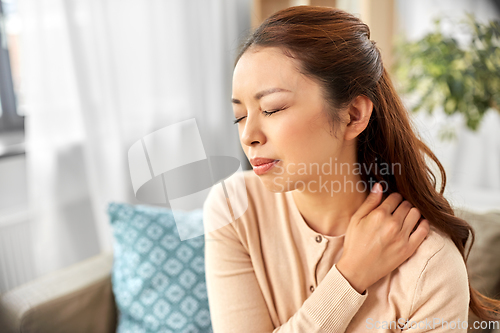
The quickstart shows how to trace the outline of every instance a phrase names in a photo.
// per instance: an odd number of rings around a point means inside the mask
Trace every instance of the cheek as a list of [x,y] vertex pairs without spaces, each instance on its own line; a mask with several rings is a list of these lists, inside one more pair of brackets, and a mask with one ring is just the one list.
[[[276,150],[276,156],[283,160],[283,162],[280,169],[276,169],[277,177],[273,182],[285,185],[285,182],[290,180],[294,182],[304,177],[296,175],[300,163],[306,163],[310,158],[307,148],[310,143],[310,136],[304,124],[290,117],[285,121],[280,121],[279,127],[277,125],[272,135],[273,145]],[[288,184],[286,188],[294,190],[293,185]]]
[[245,153],[247,152],[247,148],[243,143],[241,140],[242,130],[243,132],[244,127],[240,125],[235,125],[238,126],[238,135],[240,144],[245,152]]
[[334,138],[329,135],[328,129],[325,124],[325,120],[321,119],[303,118],[298,117],[282,123],[279,129],[280,136],[287,139],[282,141],[281,147],[291,159],[296,159],[292,162],[298,163],[302,162],[306,163],[320,160],[330,154],[335,145]]

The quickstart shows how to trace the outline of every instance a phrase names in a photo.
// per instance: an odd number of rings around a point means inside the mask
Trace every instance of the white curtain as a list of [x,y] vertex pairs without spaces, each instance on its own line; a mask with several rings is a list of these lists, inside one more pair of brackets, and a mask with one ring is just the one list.
[[[412,115],[414,122],[420,135],[436,155],[445,168],[447,179],[445,195],[455,207],[483,213],[492,210],[500,210],[500,112],[490,109],[485,115],[477,131],[473,131],[467,128],[461,115],[450,117],[444,114],[443,110],[437,110],[431,115],[421,112]],[[454,129],[456,137],[451,140],[443,140],[440,136],[440,132],[445,127]]]
[[127,150],[134,142],[153,131],[186,119],[195,118],[208,155],[228,155],[242,159],[236,127],[232,125],[232,115],[230,102],[232,66],[239,42],[249,29],[250,0],[149,0],[145,1],[115,0],[19,0],[23,26],[21,44],[23,90],[25,95],[28,183],[32,216],[32,233],[37,276],[79,261],[92,255],[112,249],[112,235],[106,212],[107,204],[111,201],[138,203],[134,197],[128,169]]

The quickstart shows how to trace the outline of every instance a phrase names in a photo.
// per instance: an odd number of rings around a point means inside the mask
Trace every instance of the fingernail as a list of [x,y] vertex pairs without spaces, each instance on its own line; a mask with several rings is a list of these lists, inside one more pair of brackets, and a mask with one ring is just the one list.
[[377,183],[372,187],[372,192],[374,193],[378,193],[380,190],[380,185],[381,184]]

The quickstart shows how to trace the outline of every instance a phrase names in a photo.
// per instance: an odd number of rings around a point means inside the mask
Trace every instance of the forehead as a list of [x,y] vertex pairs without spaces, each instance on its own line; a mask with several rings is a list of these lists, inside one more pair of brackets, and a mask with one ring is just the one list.
[[298,61],[284,54],[281,49],[273,47],[263,47],[265,48],[248,49],[241,57],[235,67],[233,74],[233,94],[240,94],[251,93],[256,89],[267,88],[270,86],[277,86],[291,90],[296,89],[302,84],[305,79],[304,75],[299,72]]

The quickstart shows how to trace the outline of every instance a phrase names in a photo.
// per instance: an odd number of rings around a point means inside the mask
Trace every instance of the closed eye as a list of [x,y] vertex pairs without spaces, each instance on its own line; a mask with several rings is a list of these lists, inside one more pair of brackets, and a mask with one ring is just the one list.
[[269,116],[277,112],[283,110],[281,109],[277,109],[279,110],[266,111],[262,111],[262,112],[265,116]]
[[[263,115],[266,116],[270,116],[275,113],[283,110],[287,108],[285,107],[282,108],[270,111],[262,111]],[[233,121],[234,124],[236,124],[238,123],[245,118],[247,117],[245,116],[240,118],[239,118]]]

